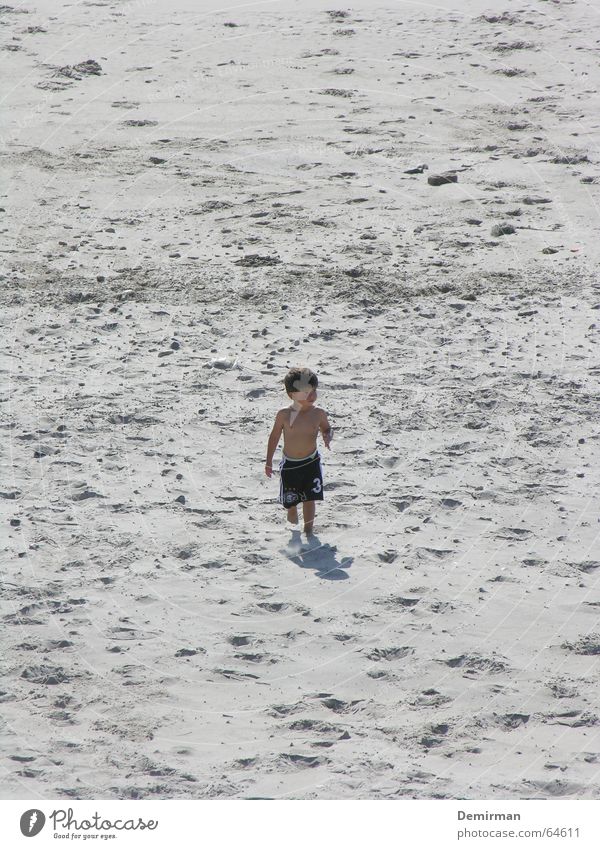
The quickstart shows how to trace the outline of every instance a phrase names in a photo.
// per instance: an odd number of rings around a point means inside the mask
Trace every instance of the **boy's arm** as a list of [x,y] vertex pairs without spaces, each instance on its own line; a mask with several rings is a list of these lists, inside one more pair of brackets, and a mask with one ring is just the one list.
[[277,447],[283,430],[283,411],[279,411],[276,416],[272,430],[269,436],[268,441],[266,460],[266,468],[271,469],[272,458]]
[[320,429],[325,445],[328,449],[333,435],[333,429],[330,425],[326,413],[322,409],[321,413],[320,426],[319,424]]

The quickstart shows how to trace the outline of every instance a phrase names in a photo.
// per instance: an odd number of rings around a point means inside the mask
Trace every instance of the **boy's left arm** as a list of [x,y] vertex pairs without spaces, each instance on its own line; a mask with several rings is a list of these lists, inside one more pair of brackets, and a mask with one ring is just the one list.
[[321,410],[321,415],[319,427],[323,438],[324,443],[327,449],[329,449],[331,440],[333,435],[333,428],[331,427],[326,414],[324,410]]

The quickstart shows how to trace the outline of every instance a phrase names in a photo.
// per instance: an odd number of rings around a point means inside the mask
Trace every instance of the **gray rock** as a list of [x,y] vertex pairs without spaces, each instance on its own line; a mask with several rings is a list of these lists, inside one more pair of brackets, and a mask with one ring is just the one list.
[[438,186],[450,183],[458,183],[458,174],[450,172],[445,172],[445,173],[436,175],[430,175],[427,179],[428,184],[432,186]]
[[505,222],[493,225],[491,229],[491,236],[496,237],[504,235],[513,234],[516,232],[515,227],[511,224]]

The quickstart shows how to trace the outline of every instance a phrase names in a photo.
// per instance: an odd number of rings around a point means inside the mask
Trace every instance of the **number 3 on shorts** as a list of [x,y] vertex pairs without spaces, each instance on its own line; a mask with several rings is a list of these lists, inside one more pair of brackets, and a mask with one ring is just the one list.
[[319,478],[314,478],[313,483],[316,485],[312,487],[311,491],[318,494],[321,490],[321,482]]

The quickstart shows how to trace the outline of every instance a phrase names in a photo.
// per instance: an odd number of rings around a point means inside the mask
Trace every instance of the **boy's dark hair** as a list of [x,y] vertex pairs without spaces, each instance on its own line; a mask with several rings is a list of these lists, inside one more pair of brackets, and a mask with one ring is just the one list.
[[318,380],[317,376],[311,369],[297,367],[289,370],[283,381],[286,391],[289,393],[297,391],[308,391],[310,387],[316,389],[318,385]]

